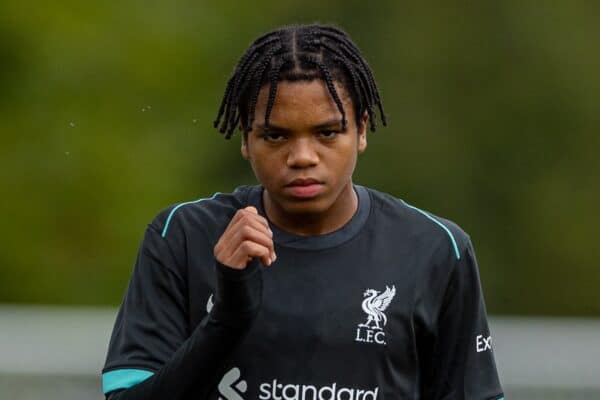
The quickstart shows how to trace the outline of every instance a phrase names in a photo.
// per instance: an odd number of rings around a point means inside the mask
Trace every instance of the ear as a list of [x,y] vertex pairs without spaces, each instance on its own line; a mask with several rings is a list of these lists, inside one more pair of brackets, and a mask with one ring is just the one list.
[[248,145],[247,140],[247,133],[244,133],[240,136],[242,136],[241,143],[241,154],[244,159],[247,160],[249,159]]
[[358,153],[361,154],[366,150],[367,146],[367,131],[368,121],[369,117],[367,112],[365,112],[362,117],[360,123],[357,128],[358,130]]

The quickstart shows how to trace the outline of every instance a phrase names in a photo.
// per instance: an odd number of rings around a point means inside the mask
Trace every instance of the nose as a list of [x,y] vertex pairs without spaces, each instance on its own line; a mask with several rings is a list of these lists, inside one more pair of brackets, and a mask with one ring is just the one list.
[[319,157],[311,138],[297,138],[290,143],[287,159],[287,166],[290,168],[305,168],[317,165],[319,161]]

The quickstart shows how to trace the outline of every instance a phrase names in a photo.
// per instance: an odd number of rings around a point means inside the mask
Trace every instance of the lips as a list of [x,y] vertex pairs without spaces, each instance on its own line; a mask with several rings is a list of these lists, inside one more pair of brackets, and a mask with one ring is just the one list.
[[294,180],[287,185],[285,186],[306,186],[314,184],[321,184],[321,182],[313,178],[299,178]]
[[306,199],[312,198],[318,196],[322,192],[324,187],[323,183],[313,178],[298,178],[289,183],[285,188],[286,192],[292,196],[297,198]]

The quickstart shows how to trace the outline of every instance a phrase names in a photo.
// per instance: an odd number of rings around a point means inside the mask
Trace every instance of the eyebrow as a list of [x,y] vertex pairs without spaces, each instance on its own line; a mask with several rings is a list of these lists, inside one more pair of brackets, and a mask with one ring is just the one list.
[[[311,127],[312,130],[320,130],[328,128],[341,128],[341,120],[337,119],[332,119],[327,121],[320,123]],[[292,131],[292,129],[287,128],[278,126],[271,123],[269,123],[269,130],[285,133]],[[263,132],[266,125],[262,124],[257,125],[257,129]]]

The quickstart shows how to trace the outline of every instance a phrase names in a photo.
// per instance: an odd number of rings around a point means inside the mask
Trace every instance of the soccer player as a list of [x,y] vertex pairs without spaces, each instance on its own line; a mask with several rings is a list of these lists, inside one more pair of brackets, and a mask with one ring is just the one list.
[[475,256],[469,236],[454,223],[431,214],[390,195],[353,183],[352,178],[358,155],[367,149],[367,127],[376,130],[377,110],[383,124],[387,124],[376,82],[366,61],[346,33],[335,27],[315,24],[283,27],[261,36],[250,45],[230,78],[214,125],[229,139],[238,127],[241,131],[241,154],[249,162],[260,184],[167,208],[148,225],[125,297],[116,319],[103,372],[103,391],[110,400],[157,399],[369,400],[382,399],[502,399]]

